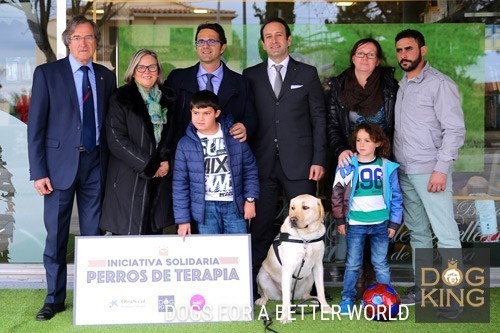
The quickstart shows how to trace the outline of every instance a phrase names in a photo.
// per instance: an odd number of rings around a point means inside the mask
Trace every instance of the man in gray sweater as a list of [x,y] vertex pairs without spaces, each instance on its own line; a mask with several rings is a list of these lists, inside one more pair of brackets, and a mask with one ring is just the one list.
[[[424,60],[427,50],[424,37],[418,30],[403,30],[396,37],[396,52],[400,67],[406,72],[399,84],[395,109],[395,132],[393,145],[395,160],[400,163],[399,178],[403,193],[404,213],[404,221],[410,233],[415,269],[415,248],[433,248],[433,239],[431,228],[437,239],[437,248],[461,248],[458,226],[454,218],[452,199],[452,166],[457,157],[459,148],[464,144],[465,132],[464,118],[457,86],[450,78],[432,67]],[[419,298],[414,289],[402,298],[402,302],[409,305],[415,304],[415,297]]]

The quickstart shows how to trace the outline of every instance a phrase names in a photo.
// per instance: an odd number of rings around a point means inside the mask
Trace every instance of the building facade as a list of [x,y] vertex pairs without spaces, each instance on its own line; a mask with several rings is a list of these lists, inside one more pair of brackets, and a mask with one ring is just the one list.
[[[43,221],[43,203],[29,180],[27,155],[26,124],[33,71],[37,65],[66,56],[66,51],[60,37],[68,18],[75,14],[83,13],[97,22],[102,29],[102,38],[95,60],[115,71],[120,85],[131,54],[137,49],[146,47],[156,50],[167,72],[173,69],[193,65],[197,60],[194,42],[197,25],[206,21],[219,22],[224,26],[229,41],[224,61],[237,72],[262,61],[264,55],[259,42],[260,23],[267,17],[280,16],[291,24],[293,32],[292,54],[296,59],[316,66],[325,86],[329,78],[342,72],[349,64],[349,49],[357,39],[375,37],[382,45],[389,65],[396,68],[396,79],[404,75],[397,64],[394,46],[395,33],[406,28],[415,28],[424,32],[430,52],[427,57],[431,64],[455,80],[459,86],[467,129],[466,143],[460,152],[453,177],[455,217],[461,233],[464,247],[491,247],[492,265],[500,267],[498,223],[500,203],[500,12],[498,1],[469,1],[465,0],[415,1],[336,2],[319,1],[303,2],[262,2],[250,3],[234,1],[206,2],[156,2],[136,0],[123,2],[74,2],[74,7],[67,7],[66,1],[59,0],[47,14],[34,10],[29,3],[10,1],[0,3],[0,132],[0,263],[9,264],[41,263],[45,236]],[[325,261],[333,268],[342,266],[345,259],[345,242],[335,232],[332,218],[328,216]],[[390,263],[404,270],[412,267],[408,232],[402,227],[391,246]],[[332,180],[327,176],[318,192],[326,198]],[[71,234],[78,235],[77,215]],[[40,17],[50,17],[45,27]],[[39,23],[28,27],[27,20]]]

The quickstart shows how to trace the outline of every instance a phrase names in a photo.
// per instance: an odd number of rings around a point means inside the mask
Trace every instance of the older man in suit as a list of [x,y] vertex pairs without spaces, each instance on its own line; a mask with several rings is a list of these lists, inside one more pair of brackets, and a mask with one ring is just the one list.
[[256,204],[256,216],[251,222],[253,274],[254,278],[254,299],[257,295],[255,279],[274,237],[273,223],[277,214],[276,203],[283,190],[287,200],[301,194],[315,195],[317,182],[324,176],[326,160],[326,130],[325,126],[326,116],[323,91],[316,68],[297,61],[290,57],[288,49],[292,41],[290,29],[284,20],[277,18],[272,18],[263,25],[260,32],[262,45],[268,56],[267,60],[244,71],[243,75],[249,79],[255,95],[256,109],[259,121],[259,127],[250,144],[257,160],[260,182],[261,195]]
[[177,140],[183,136],[191,119],[190,106],[190,101],[192,94],[200,90],[211,90],[218,96],[222,113],[232,115],[235,123],[230,129],[230,133],[237,139],[244,141],[256,131],[258,121],[253,104],[253,95],[248,82],[243,76],[229,69],[221,59],[227,47],[227,42],[224,30],[221,25],[214,23],[203,23],[198,26],[195,38],[195,44],[199,62],[191,67],[173,70],[168,77],[165,84],[177,92],[176,115]]
[[71,214],[75,195],[77,199],[81,235],[100,235],[99,225],[108,154],[104,125],[109,98],[116,88],[116,76],[103,66],[91,62],[100,38],[100,32],[95,23],[82,16],[76,16],[69,23],[62,35],[65,44],[69,50],[69,56],[55,62],[44,64],[37,67],[34,74],[28,124],[28,146],[30,169],[30,179],[34,181],[34,186],[40,195],[44,196],[44,221],[47,235],[43,259],[47,281],[47,293],[44,304],[35,319],[40,321],[49,320],[57,313],[65,309],[67,265],[66,256]]

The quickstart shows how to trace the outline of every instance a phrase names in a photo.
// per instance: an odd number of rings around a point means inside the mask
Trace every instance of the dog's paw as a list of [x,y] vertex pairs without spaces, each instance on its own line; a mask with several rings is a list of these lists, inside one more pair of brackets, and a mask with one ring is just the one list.
[[321,308],[321,312],[326,313],[332,313],[332,308],[330,306],[326,305],[322,305]]
[[262,306],[266,305],[266,304],[268,300],[267,298],[263,297],[260,298],[256,300],[255,300],[254,304],[257,305]]
[[293,321],[291,315],[288,316],[284,315],[286,316],[282,316],[284,317],[280,319],[280,322],[283,324],[291,323]]

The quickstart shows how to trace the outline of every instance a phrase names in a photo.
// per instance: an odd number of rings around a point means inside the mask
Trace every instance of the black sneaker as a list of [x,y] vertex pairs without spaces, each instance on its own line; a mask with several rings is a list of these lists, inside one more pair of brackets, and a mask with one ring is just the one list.
[[405,294],[400,297],[401,304],[409,306],[414,306],[416,303],[416,295],[415,290],[416,292],[416,286],[414,285],[406,290]]
[[458,318],[463,312],[463,307],[439,307],[436,315],[437,315],[438,318],[443,318],[449,320],[454,320]]
[[[453,299],[451,299],[447,305],[448,306],[442,306],[438,307],[437,312],[437,317],[439,318],[443,318],[449,320],[454,320],[456,319],[463,313],[464,309],[457,300]],[[450,291],[454,293],[454,294],[458,294],[460,293],[457,287],[451,287],[449,288],[445,288],[445,292]]]

